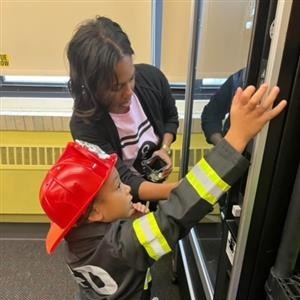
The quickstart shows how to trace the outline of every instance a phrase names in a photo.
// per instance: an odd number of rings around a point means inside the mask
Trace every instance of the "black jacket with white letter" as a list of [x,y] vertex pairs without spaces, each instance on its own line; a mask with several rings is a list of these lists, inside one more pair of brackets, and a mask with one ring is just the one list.
[[174,248],[177,241],[187,234],[191,227],[211,211],[218,198],[244,173],[248,166],[248,161],[231,147],[224,139],[208,153],[184,178],[178,187],[173,190],[168,200],[160,202],[157,210],[134,220],[121,220],[110,224],[100,223],[93,223],[73,228],[66,238],[66,261],[80,288],[80,299],[85,300],[105,299],[110,300],[116,299],[121,300],[141,300],[146,288],[145,281],[148,269],[154,262]]

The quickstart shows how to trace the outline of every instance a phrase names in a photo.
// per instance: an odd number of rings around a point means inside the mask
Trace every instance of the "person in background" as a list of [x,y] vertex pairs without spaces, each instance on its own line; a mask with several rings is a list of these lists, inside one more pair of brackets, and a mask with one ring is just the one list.
[[[243,68],[229,77],[222,85],[218,91],[211,97],[208,103],[204,108],[201,117],[201,123],[202,129],[208,143],[215,145],[220,141],[227,132],[230,126],[230,117],[229,113],[232,99],[238,87],[245,87],[246,68]],[[219,204],[221,212],[221,217],[224,218],[233,217],[231,212],[233,204],[239,204],[235,202],[240,198],[237,196],[242,185],[246,182],[240,183],[239,181],[230,191],[222,196],[219,200]],[[228,200],[230,199],[236,199],[234,200]]]
[[[171,144],[175,141],[178,125],[178,114],[174,99],[171,94],[169,84],[163,73],[155,67],[147,64],[133,64],[133,58],[134,52],[127,34],[122,29],[119,24],[105,17],[97,17],[83,23],[77,30],[68,45],[67,50],[67,56],[69,63],[70,75],[69,88],[74,100],[74,108],[70,123],[70,128],[73,139],[83,140],[97,145],[107,153],[117,153],[118,157],[116,164],[121,180],[130,186],[135,201],[154,201],[166,199],[176,183],[155,183],[165,180],[172,170],[172,161],[170,155]],[[158,177],[147,177],[147,160],[152,157],[157,157],[158,165],[162,170]]]
[[268,87],[265,83],[257,90],[251,85],[243,91],[240,87],[236,92],[230,112],[231,126],[223,139],[194,166],[170,194],[168,201],[160,201],[156,211],[149,213],[147,207],[139,203],[132,203],[131,187],[122,182],[115,167],[118,157],[114,154],[108,155],[97,146],[84,142],[69,143],[64,152],[45,177],[40,190],[40,203],[52,222],[46,241],[47,252],[52,254],[62,240],[66,239],[65,257],[70,270],[79,287],[78,299],[85,300],[105,299],[110,300],[148,300],[151,296],[151,276],[148,269],[153,263],[172,250],[179,239],[183,238],[200,219],[210,212],[220,196],[228,190],[247,169],[249,161],[241,154],[248,143],[266,123],[280,113],[287,103],[283,100],[273,108],[272,107],[280,89],[274,87],[264,99]]
[[229,77],[220,88],[210,99],[208,103],[204,108],[201,117],[201,125],[207,142],[211,144],[215,145],[221,140],[228,130],[230,126],[230,122],[229,113],[233,97],[238,87],[245,88],[245,82],[246,70],[247,69],[243,68]]

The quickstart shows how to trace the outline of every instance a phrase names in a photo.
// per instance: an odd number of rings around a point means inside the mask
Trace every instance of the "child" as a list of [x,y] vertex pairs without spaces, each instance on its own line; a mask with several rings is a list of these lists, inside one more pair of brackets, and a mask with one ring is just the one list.
[[[212,210],[218,199],[242,174],[247,168],[249,163],[241,154],[247,144],[266,123],[280,113],[286,105],[285,99],[272,109],[271,108],[280,90],[276,87],[261,101],[268,88],[264,83],[256,92],[252,85],[243,90],[239,88],[234,97],[231,112],[231,127],[222,141],[216,146],[188,173],[171,193],[168,201],[159,202],[157,211],[148,213],[145,206],[131,203],[130,187],[122,183],[114,166],[117,159],[115,155],[108,155],[93,145],[82,142],[70,143],[56,164],[48,173],[42,184],[40,192],[41,205],[52,221],[46,243],[48,253],[52,253],[64,237],[66,241],[66,261],[80,288],[80,299],[116,299],[121,300],[150,299],[149,283],[151,278],[148,269],[153,263],[172,250],[177,241],[183,237],[202,217]],[[140,217],[135,217],[137,213],[144,214]]]

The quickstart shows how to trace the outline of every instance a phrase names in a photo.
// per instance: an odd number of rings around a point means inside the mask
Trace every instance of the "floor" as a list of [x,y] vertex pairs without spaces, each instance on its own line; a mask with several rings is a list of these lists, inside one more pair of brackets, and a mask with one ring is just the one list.
[[[41,224],[7,224],[1,223],[0,228],[0,300],[73,300],[76,289],[76,285],[71,276],[63,260],[62,253],[62,249],[58,248],[56,254],[52,256],[48,256],[45,251],[44,238],[49,225]],[[178,285],[171,284],[171,256],[167,255],[158,262],[157,262],[152,271],[153,283],[153,296],[157,296],[159,300],[180,300]]]

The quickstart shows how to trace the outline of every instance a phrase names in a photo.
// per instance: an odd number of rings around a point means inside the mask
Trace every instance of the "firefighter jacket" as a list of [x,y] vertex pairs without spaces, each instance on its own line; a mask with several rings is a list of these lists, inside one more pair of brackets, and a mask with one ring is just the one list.
[[183,179],[178,187],[172,191],[168,200],[160,202],[156,211],[135,219],[121,220],[111,223],[91,223],[73,228],[66,238],[66,261],[80,288],[80,299],[85,300],[107,299],[134,300],[149,299],[148,289],[149,275],[148,268],[157,260],[174,249],[178,240],[185,236],[193,225],[210,212],[220,196],[228,190],[231,186],[247,169],[249,162],[235,150],[223,139],[218,145],[213,148],[210,152],[195,165]]

